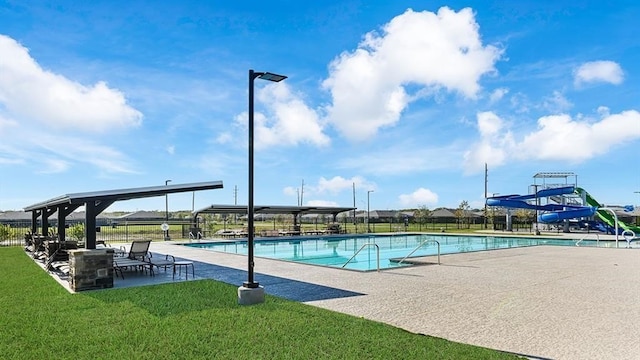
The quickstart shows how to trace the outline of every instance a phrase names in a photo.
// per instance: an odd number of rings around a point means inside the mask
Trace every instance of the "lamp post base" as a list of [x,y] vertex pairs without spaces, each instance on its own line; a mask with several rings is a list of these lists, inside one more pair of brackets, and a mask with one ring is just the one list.
[[262,303],[265,301],[265,296],[264,287],[260,286],[256,287],[247,287],[243,285],[238,288],[238,304],[243,305],[252,305]]

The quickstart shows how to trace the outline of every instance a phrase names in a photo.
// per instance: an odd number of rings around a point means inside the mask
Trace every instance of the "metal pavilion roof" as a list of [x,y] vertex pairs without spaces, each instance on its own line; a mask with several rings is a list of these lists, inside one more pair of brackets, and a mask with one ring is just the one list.
[[85,206],[85,248],[90,249],[95,249],[96,241],[96,217],[113,203],[119,201],[159,196],[174,193],[208,190],[223,188],[222,180],[206,182],[168,185],[123,189],[67,194],[25,207],[23,211],[32,213],[32,233],[36,234],[37,218],[42,216],[42,234],[46,235],[48,231],[48,222],[45,220],[57,212],[58,224],[58,235],[60,239],[65,239],[65,218],[81,206]]
[[38,203],[25,207],[24,211],[40,210],[65,205],[76,204],[83,205],[88,201],[109,201],[111,202],[158,196],[174,193],[216,189],[224,187],[222,181],[206,182],[168,185],[123,189],[109,190],[79,193],[74,193],[63,195]]
[[[328,214],[336,215],[342,212],[355,210],[357,208],[351,207],[335,207],[313,206],[294,206],[272,205],[254,205],[254,214],[291,214],[296,215],[305,213]],[[198,214],[209,213],[232,214],[247,214],[248,206],[246,205],[211,205],[211,206],[194,211],[193,213],[196,217]]]

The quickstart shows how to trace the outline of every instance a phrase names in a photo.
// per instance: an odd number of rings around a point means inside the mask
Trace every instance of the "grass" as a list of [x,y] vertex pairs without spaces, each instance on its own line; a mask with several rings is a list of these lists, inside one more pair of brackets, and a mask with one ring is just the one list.
[[19,248],[0,248],[0,273],[6,274],[0,279],[0,307],[3,315],[0,330],[0,352],[2,358],[17,359],[291,359],[515,359],[515,356],[487,349],[411,333],[391,326],[267,295],[265,303],[251,306],[237,305],[237,286],[205,280],[131,288],[92,291],[70,294],[37,265]]

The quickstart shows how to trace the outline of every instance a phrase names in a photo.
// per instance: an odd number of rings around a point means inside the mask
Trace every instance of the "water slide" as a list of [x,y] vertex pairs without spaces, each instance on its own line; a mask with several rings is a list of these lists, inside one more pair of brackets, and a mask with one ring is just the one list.
[[[615,220],[613,215],[609,212],[605,210],[599,209],[596,212],[597,216],[606,224],[613,228],[615,225]],[[602,206],[599,202],[594,199],[588,192],[581,188],[576,188],[576,191],[580,193],[584,193],[585,195],[586,202],[589,206],[597,208],[601,208]],[[624,231],[627,230],[633,231],[636,236],[640,234],[640,227],[628,224],[618,220],[618,227]]]
[[[572,186],[566,186],[557,188],[543,189],[534,194],[522,195],[508,195],[493,197],[487,199],[487,205],[492,206],[497,206],[509,208],[519,208],[545,212],[538,216],[538,221],[543,222],[550,223],[568,219],[593,216],[596,212],[596,207],[564,204],[552,204],[538,205],[536,200],[540,198],[562,195],[571,194],[575,192],[576,188]],[[535,200],[532,205],[531,200]]]

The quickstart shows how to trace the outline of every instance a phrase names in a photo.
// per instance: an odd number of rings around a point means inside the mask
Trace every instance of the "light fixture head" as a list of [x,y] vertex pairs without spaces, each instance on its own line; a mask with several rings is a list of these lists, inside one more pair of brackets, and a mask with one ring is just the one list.
[[266,72],[258,76],[258,78],[274,82],[279,82],[287,78],[287,76],[283,75],[276,74],[268,72]]

